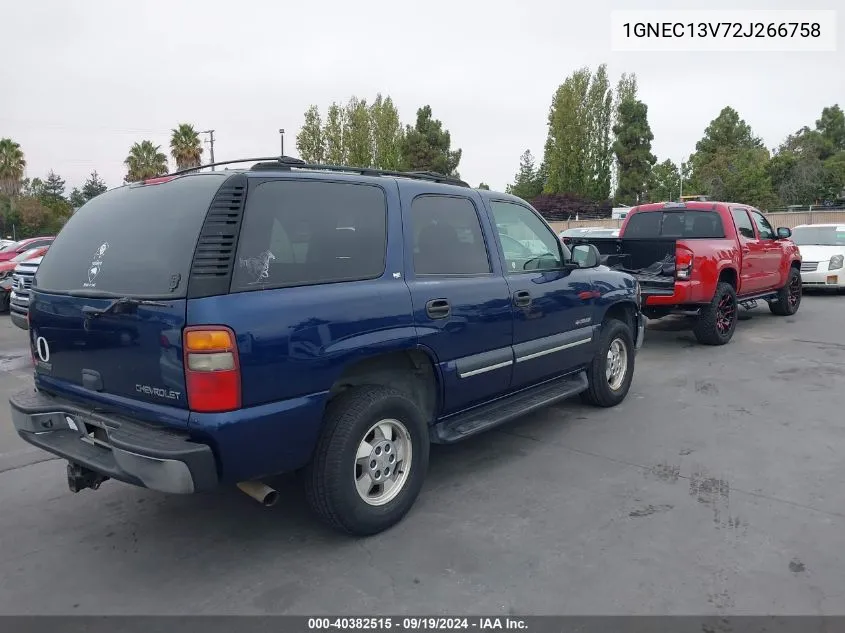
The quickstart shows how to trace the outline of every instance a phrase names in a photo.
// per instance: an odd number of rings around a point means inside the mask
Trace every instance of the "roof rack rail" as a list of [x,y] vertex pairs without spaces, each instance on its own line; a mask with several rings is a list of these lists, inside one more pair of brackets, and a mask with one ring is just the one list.
[[276,169],[283,169],[287,166],[304,164],[304,161],[296,158],[284,156],[273,156],[267,157],[248,158],[214,162],[180,170],[163,175],[166,176],[174,176],[197,172],[206,168],[250,162],[272,161]]
[[376,168],[307,163],[301,159],[285,156],[268,157],[248,158],[211,163],[166,174],[166,176],[175,176],[189,173],[193,173],[205,168],[249,162],[256,163],[249,170],[283,170],[298,169],[341,172],[375,176],[387,176],[409,178],[467,187],[470,185],[461,179],[430,171],[401,171],[385,170]]

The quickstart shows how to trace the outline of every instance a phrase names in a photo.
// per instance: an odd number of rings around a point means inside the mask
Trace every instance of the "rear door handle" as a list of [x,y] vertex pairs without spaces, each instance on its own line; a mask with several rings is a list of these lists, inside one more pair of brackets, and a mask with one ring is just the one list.
[[520,307],[527,307],[531,305],[532,299],[529,291],[523,290],[514,292],[513,297],[513,302],[515,306]]
[[432,319],[441,319],[448,318],[451,313],[451,307],[447,299],[431,299],[426,304],[426,314]]

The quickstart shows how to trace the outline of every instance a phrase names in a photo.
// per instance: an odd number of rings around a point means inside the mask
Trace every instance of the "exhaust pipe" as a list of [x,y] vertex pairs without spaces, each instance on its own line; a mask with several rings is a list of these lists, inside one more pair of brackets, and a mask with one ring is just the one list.
[[266,507],[270,507],[276,504],[279,496],[277,491],[262,482],[256,481],[237,482],[237,487],[246,494],[254,499]]

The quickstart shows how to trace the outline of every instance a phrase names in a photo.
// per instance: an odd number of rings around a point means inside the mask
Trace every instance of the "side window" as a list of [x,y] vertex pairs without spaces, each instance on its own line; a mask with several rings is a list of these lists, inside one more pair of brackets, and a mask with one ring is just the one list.
[[410,212],[413,231],[413,258],[415,275],[472,275],[491,273],[491,268],[485,243],[475,206],[468,198],[437,195],[422,195],[414,199]]
[[731,211],[738,233],[743,237],[749,239],[755,239],[755,233],[751,222],[745,209],[737,208],[733,208]]
[[551,229],[529,208],[510,202],[493,200],[491,205],[504,256],[506,268],[511,274],[528,270],[549,270],[562,268],[562,254],[560,241]]
[[752,210],[751,215],[757,227],[757,229],[761,239],[775,239],[775,233],[768,221],[764,218],[762,214]]
[[308,180],[276,180],[261,183],[249,194],[242,224],[231,291],[238,291],[378,278],[384,273],[386,249],[386,198],[381,188],[369,185]]

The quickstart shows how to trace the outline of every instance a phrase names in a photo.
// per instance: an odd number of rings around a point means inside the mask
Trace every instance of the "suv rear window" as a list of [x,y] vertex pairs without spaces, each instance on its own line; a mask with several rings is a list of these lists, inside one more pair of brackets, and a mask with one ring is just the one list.
[[295,286],[379,278],[385,270],[387,205],[384,191],[376,185],[315,180],[275,180],[262,183],[249,192],[241,230],[231,288],[233,292],[269,288]]
[[37,288],[47,292],[98,291],[133,297],[154,296],[181,298],[185,297],[192,258],[205,217],[215,194],[225,179],[226,174],[194,174],[156,185],[121,187],[101,194],[83,205],[68,221],[52,244],[37,273]]
[[724,238],[725,234],[723,225],[719,214],[711,211],[700,211],[688,210],[686,211],[645,211],[631,214],[624,232],[624,238],[653,238],[662,237],[680,239],[713,238]]

